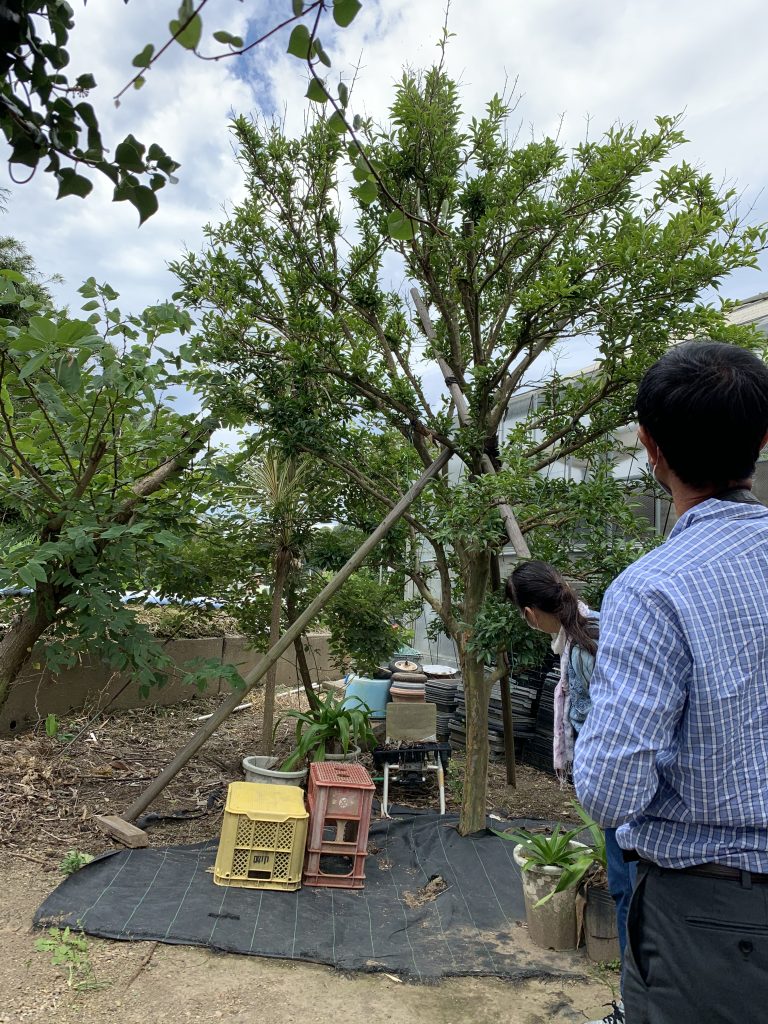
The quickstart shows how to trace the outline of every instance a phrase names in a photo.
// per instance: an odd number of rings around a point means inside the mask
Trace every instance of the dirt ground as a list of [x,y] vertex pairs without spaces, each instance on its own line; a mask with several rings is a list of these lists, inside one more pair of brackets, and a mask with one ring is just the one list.
[[[0,906],[0,1024],[46,1021],[104,1024],[116,1018],[123,1024],[233,1021],[251,1024],[310,1024],[342,1016],[349,1021],[439,1021],[443,1024],[477,1024],[498,1018],[517,1024],[538,1024],[543,1021],[581,1022],[602,1015],[616,985],[616,973],[583,963],[584,982],[530,981],[514,986],[496,979],[450,979],[429,987],[406,984],[388,975],[344,975],[327,967],[213,953],[197,948],[88,939],[84,956],[92,969],[91,981],[83,992],[68,986],[66,965],[52,965],[52,954],[34,948],[41,934],[30,927],[34,910],[61,880],[60,862],[69,849],[95,853],[115,847],[90,819],[94,813],[121,813],[196,729],[194,718],[217,704],[213,698],[174,707],[120,712],[93,722],[78,741],[69,741],[89,720],[88,714],[60,723],[60,733],[53,739],[40,732],[0,741],[0,867],[4,898]],[[240,777],[241,756],[257,751],[261,697],[256,694],[254,707],[231,717],[150,809],[157,814],[182,811],[200,815],[189,819],[153,823],[149,831],[152,845],[191,843],[219,835],[225,784]],[[571,794],[546,775],[520,765],[517,790],[507,788],[502,766],[492,766],[487,809],[504,817],[569,818]],[[457,757],[448,779],[448,809],[456,809],[461,795],[461,760]],[[299,704],[299,694],[283,694],[278,701],[281,710]],[[288,751],[288,724],[278,729],[278,748]],[[433,794],[426,794],[422,802],[434,804]]]

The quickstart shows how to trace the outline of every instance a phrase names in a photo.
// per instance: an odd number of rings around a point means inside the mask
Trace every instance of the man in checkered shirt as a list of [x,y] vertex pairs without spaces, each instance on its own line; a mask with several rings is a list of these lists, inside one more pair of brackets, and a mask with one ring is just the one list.
[[576,744],[574,774],[577,793],[584,807],[604,826],[619,826],[618,843],[639,861],[638,879],[629,913],[624,1001],[627,1024],[722,1024],[768,1021],[768,510],[751,495],[751,480],[759,453],[768,440],[768,368],[754,354],[734,346],[692,342],[671,349],[642,379],[637,398],[639,433],[656,480],[672,497],[679,519],[666,542],[629,567],[609,588],[602,609],[599,652],[590,690],[592,708]]

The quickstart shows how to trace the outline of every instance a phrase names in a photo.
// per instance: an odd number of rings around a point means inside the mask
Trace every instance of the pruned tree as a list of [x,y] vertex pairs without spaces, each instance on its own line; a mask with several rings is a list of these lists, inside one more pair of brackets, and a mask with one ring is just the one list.
[[[551,552],[556,535],[561,561],[599,526],[598,558],[614,572],[635,554],[631,510],[606,466],[616,429],[630,421],[637,378],[677,338],[703,336],[752,345],[750,331],[729,326],[711,291],[736,267],[754,266],[767,232],[738,222],[733,192],[719,192],[709,175],[671,159],[683,140],[678,118],[660,117],[649,131],[620,125],[570,151],[549,137],[519,145],[506,131],[510,102],[496,94],[481,117],[464,117],[457,86],[439,66],[421,74],[406,72],[395,92],[388,125],[366,122],[350,146],[333,117],[318,115],[299,138],[288,138],[280,125],[241,118],[234,124],[248,195],[223,224],[209,228],[207,251],[181,259],[175,267],[187,301],[203,312],[197,357],[208,364],[202,375],[216,413],[245,410],[293,451],[309,451],[344,473],[379,508],[391,507],[408,482],[446,446],[456,455],[452,465],[404,519],[412,539],[408,576],[457,645],[467,694],[467,762],[460,830],[469,833],[485,825],[488,699],[494,675],[486,666],[504,641],[504,613],[490,586],[492,558],[504,544],[498,505],[509,501],[533,549]],[[594,371],[566,378],[557,371],[557,351],[589,340],[597,358]],[[457,423],[455,401],[434,396],[435,362],[443,365],[469,415],[465,426]],[[433,323],[424,325],[395,283],[403,279],[423,295]],[[359,420],[373,423],[381,440],[398,436],[397,458],[379,459],[376,433],[360,437]],[[509,421],[509,403],[536,382],[540,391],[529,411]],[[578,457],[587,472],[583,484],[560,479],[556,469],[567,457]],[[498,473],[484,474],[488,457]]]

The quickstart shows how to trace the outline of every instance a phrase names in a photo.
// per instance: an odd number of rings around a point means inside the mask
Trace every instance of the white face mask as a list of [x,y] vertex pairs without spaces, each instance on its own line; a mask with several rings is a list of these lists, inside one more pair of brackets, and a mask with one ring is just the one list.
[[648,471],[655,481],[664,492],[670,496],[672,496],[672,491],[667,484],[663,483],[658,477],[656,473],[656,464],[652,463],[648,458],[647,463]]

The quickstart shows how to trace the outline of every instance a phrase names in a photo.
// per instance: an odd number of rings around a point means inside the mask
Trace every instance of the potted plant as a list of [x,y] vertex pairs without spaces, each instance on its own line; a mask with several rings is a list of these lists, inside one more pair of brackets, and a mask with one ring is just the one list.
[[287,772],[293,771],[307,761],[340,760],[354,760],[359,756],[361,747],[375,745],[375,739],[371,727],[371,710],[359,697],[353,701],[343,695],[337,696],[330,692],[318,698],[317,706],[304,711],[293,709],[287,711],[280,721],[291,719],[296,721],[295,732],[296,748],[283,764],[282,771]]
[[587,955],[593,962],[609,962],[619,960],[620,952],[615,902],[608,889],[606,844],[603,830],[574,799],[572,804],[590,834],[591,840],[589,844],[593,859],[593,863],[585,874],[577,892],[584,901],[583,922]]
[[576,887],[593,862],[592,850],[576,840],[582,827],[563,832],[558,824],[550,835],[521,831],[495,833],[502,838],[516,843],[513,853],[514,861],[521,869],[523,889],[529,933],[533,942],[542,947],[557,950],[575,949],[578,943],[576,905]]

